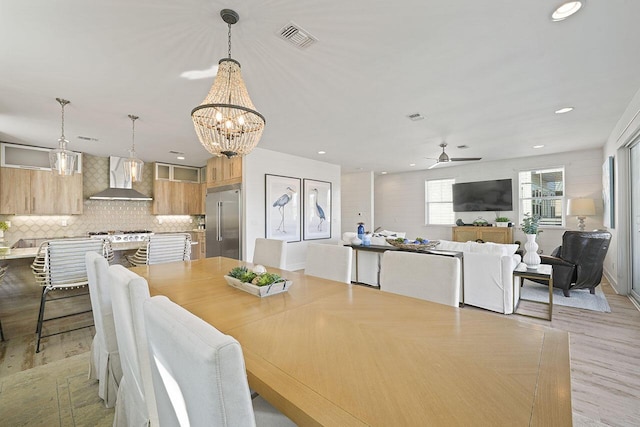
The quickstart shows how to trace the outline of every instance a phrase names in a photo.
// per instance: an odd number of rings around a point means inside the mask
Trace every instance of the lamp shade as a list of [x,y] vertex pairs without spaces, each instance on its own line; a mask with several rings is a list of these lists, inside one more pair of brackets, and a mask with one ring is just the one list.
[[595,215],[595,203],[593,199],[589,198],[576,198],[568,200],[567,215],[574,216],[591,216]]

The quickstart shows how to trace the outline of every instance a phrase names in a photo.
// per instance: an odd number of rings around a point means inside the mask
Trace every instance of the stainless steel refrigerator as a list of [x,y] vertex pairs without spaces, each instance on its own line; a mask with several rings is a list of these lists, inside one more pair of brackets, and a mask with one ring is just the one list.
[[240,189],[233,189],[222,191],[211,191],[215,189],[210,189],[206,197],[206,257],[213,257],[220,256],[237,259],[241,259],[241,216],[242,212],[241,199],[241,193]]

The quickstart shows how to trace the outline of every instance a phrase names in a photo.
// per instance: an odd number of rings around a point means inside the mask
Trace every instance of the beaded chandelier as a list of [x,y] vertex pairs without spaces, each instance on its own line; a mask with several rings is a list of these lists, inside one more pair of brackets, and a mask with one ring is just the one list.
[[233,10],[225,9],[220,12],[222,18],[228,25],[228,57],[220,60],[217,74],[209,93],[201,104],[193,109],[191,113],[196,133],[201,143],[207,151],[218,157],[223,155],[229,158],[237,155],[242,156],[251,152],[257,145],[262,135],[266,121],[263,115],[256,111],[247,90],[241,75],[240,65],[238,61],[231,59],[231,25],[236,23],[239,19],[239,15]]

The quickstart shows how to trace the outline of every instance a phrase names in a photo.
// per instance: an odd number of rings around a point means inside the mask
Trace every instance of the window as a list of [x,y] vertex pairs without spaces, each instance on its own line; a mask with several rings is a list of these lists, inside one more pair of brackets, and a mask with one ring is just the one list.
[[563,213],[564,199],[564,167],[551,169],[527,171],[520,171],[519,177],[520,223],[523,219],[525,214],[540,215],[540,226],[564,226],[564,217]]
[[428,225],[438,224],[447,225],[454,224],[454,217],[452,197],[452,186],[455,182],[455,179],[442,179],[440,180],[429,180],[425,182],[425,223]]

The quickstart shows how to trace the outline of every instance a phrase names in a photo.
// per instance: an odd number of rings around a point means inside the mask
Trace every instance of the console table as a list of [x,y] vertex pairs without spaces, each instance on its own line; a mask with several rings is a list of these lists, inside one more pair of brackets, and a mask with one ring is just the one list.
[[509,244],[513,243],[513,227],[474,226],[456,226],[452,228],[452,241],[462,242],[482,240],[484,242],[489,242],[505,244]]

